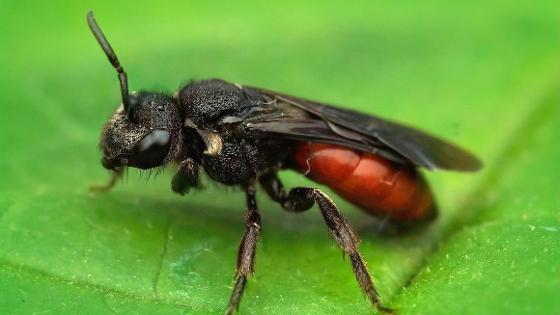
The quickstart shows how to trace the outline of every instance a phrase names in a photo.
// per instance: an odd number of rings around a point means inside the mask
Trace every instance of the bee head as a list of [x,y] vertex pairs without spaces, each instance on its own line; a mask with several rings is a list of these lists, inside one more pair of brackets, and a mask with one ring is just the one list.
[[111,63],[117,72],[120,84],[122,103],[104,127],[101,136],[100,147],[104,154],[102,164],[105,168],[115,170],[122,167],[129,166],[143,169],[147,169],[164,165],[173,159],[178,153],[182,139],[179,107],[170,96],[164,94],[148,92],[128,93],[128,85],[127,76],[116,55],[94,18],[93,14],[90,10],[87,15],[87,21],[91,31]]
[[100,147],[104,155],[101,162],[105,168],[114,170],[121,167],[128,166],[145,169],[162,166],[175,158],[178,153],[182,139],[180,114],[177,106],[171,97],[164,94],[146,92],[132,93],[128,98],[128,106],[121,105],[105,125],[101,135]]

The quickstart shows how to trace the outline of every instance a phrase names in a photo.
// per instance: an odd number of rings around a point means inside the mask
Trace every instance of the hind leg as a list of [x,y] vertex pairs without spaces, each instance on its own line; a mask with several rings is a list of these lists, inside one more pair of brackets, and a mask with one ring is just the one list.
[[329,232],[343,251],[350,259],[355,277],[362,291],[368,298],[374,307],[381,312],[389,313],[393,313],[393,310],[382,305],[380,298],[367,269],[366,264],[358,250],[359,240],[344,217],[338,210],[336,204],[325,194],[319,190],[314,188],[293,188],[287,194],[281,183],[275,174],[268,174],[260,178],[262,186],[272,198],[280,203],[287,211],[298,212],[309,210],[317,202]]

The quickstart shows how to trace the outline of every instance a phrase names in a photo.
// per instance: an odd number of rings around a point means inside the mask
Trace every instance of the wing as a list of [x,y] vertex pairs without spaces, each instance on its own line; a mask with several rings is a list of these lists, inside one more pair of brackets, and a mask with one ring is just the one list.
[[398,162],[405,162],[430,169],[442,169],[462,171],[474,171],[479,169],[482,164],[474,155],[454,145],[415,129],[376,117],[345,109],[313,101],[303,99],[260,88],[244,87],[244,89],[256,91],[263,95],[266,101],[259,111],[248,114],[243,119],[244,126],[258,135],[269,136],[280,136],[290,139],[338,144],[362,151],[381,155]]

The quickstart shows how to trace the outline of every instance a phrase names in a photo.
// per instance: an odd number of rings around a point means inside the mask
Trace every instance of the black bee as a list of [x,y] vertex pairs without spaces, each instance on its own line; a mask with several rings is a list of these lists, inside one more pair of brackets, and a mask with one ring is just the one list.
[[418,167],[464,171],[475,171],[482,165],[473,155],[439,139],[414,129],[356,112],[259,88],[244,86],[217,79],[206,80],[189,83],[173,95],[143,91],[129,93],[126,74],[113,50],[94,19],[92,11],[87,13],[87,21],[92,32],[118,74],[121,89],[122,103],[103,129],[100,144],[103,153],[102,166],[114,172],[111,181],[100,189],[110,189],[125,167],[148,169],[175,163],[179,165],[171,184],[173,191],[182,195],[200,185],[199,172],[201,167],[211,179],[226,185],[238,186],[246,193],[247,205],[245,220],[246,229],[239,246],[234,285],[226,312],[230,315],[237,309],[249,276],[253,273],[257,242],[261,234],[261,219],[255,199],[257,183],[286,210],[293,212],[308,211],[316,202],[330,233],[350,261],[359,285],[374,307],[383,312],[393,312],[382,304],[358,248],[359,240],[332,200],[317,188],[300,187],[286,191],[277,176],[279,169],[294,169],[320,183],[326,184],[343,197],[373,215],[385,217],[396,223],[412,223],[433,220],[436,215],[436,206],[428,185],[417,171]]

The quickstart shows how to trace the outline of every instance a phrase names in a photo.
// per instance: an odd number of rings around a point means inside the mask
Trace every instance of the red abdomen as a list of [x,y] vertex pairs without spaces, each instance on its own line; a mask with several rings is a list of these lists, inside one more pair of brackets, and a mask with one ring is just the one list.
[[350,149],[342,146],[316,143],[302,143],[296,150],[295,159],[298,170],[316,182],[327,185],[344,198],[369,213],[379,217],[389,217],[396,221],[406,222],[427,220],[435,217],[436,211],[431,191],[423,178],[414,167],[393,162],[379,156]]

